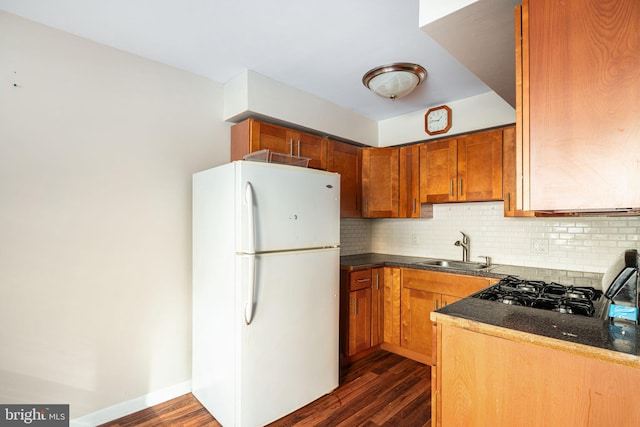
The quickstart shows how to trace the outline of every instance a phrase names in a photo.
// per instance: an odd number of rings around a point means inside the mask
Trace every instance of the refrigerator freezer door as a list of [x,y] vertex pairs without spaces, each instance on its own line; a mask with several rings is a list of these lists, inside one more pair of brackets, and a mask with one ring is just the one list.
[[[265,254],[256,256],[256,279],[254,316],[251,325],[246,325],[242,317],[237,320],[243,324],[238,352],[241,361],[238,365],[240,382],[238,391],[237,425],[248,426],[264,425],[300,408],[336,388],[339,381],[338,338],[339,282],[339,249],[329,249],[275,254]],[[237,262],[244,263],[249,257],[237,256]],[[248,295],[242,295],[243,305]],[[247,286],[241,286],[242,294]]]
[[236,198],[236,212],[240,212],[239,223],[240,229],[237,235],[237,253],[249,253],[249,235],[252,231],[248,211],[246,193],[247,183],[250,183],[253,195],[255,222],[255,252],[283,251],[299,249],[338,246],[340,237],[339,216],[340,186],[338,174],[297,167],[245,161],[234,162],[236,166],[236,194],[243,195]]

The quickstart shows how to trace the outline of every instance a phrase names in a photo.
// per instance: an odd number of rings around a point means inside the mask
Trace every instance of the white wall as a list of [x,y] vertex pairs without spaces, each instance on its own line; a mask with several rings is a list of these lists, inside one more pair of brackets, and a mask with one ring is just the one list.
[[449,135],[465,133],[497,126],[507,125],[515,123],[515,110],[494,92],[490,91],[486,93],[456,101],[446,104],[452,109],[452,127],[445,135],[429,136],[425,131],[425,114],[431,106],[416,112],[384,120],[378,122],[378,146],[382,147],[402,144],[412,142],[424,141]]
[[[224,114],[225,120],[236,122],[250,116],[259,115],[307,128],[318,132],[367,145],[383,147],[427,140],[441,137],[444,135],[430,136],[425,132],[424,115],[431,106],[408,114],[376,122],[353,112],[344,109],[312,95],[287,86],[252,71],[246,71],[225,84],[224,91]],[[448,103],[452,111],[452,127],[447,134],[452,135],[515,123],[515,110],[492,90],[483,94]]]
[[[341,225],[341,239],[342,255],[371,252],[453,259],[461,259],[462,249],[452,244],[461,238],[459,230],[469,234],[471,239],[471,261],[482,261],[477,257],[482,255],[491,256],[495,263],[576,271],[603,273],[615,257],[625,249],[640,249],[640,217],[569,217],[547,218],[503,218],[503,202],[435,204],[433,219],[343,219]],[[548,252],[540,254],[533,251],[531,243],[535,240],[546,242]],[[413,244],[413,234],[416,234],[417,244]]]
[[435,0],[420,0],[419,11],[419,27],[422,27],[432,22],[478,1],[479,0],[449,0],[445,1]]
[[191,173],[229,160],[229,127],[222,119],[223,90],[220,84],[39,25],[0,11],[0,326],[0,403],[69,403],[72,418],[191,380]]
[[343,108],[310,94],[288,86],[252,71],[246,71],[225,84],[225,120],[237,122],[249,116],[260,115],[286,122],[325,134],[339,137],[348,140],[374,146],[378,145],[378,126],[377,122],[354,112]]

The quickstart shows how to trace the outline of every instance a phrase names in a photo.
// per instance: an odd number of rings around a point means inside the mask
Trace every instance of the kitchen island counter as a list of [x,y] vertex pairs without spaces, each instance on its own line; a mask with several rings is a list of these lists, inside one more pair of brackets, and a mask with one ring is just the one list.
[[520,342],[533,344],[578,354],[640,369],[640,328],[636,325],[626,323],[622,326],[614,325],[600,319],[575,315],[569,315],[555,312],[499,303],[475,298],[466,298],[431,313],[431,320],[437,324],[446,324],[472,331]]
[[595,319],[471,298],[466,298],[432,313],[431,318],[434,323],[434,357],[437,361],[432,369],[432,422],[434,426],[458,425],[481,426],[489,419],[492,426],[611,426],[628,427],[640,425],[640,407],[629,403],[627,397],[640,394],[640,357],[638,353],[638,328],[634,325],[624,334],[612,330],[607,323]]

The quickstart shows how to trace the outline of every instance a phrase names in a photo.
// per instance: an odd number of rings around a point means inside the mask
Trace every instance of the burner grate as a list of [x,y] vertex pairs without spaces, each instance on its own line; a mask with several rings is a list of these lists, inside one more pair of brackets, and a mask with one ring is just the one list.
[[496,284],[473,296],[475,297],[505,304],[522,306],[554,311],[561,313],[574,314],[592,317],[595,313],[594,302],[602,297],[602,292],[590,287],[583,287],[565,286],[554,282],[548,283],[541,281],[530,281],[521,279],[514,276],[508,276]]

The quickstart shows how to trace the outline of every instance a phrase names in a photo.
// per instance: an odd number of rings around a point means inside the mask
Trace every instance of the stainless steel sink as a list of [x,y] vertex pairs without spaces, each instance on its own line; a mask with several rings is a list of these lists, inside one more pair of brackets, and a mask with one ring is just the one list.
[[420,265],[438,267],[450,269],[463,270],[469,270],[473,271],[486,269],[489,265],[482,263],[464,262],[460,261],[444,260],[426,260],[415,264]]

